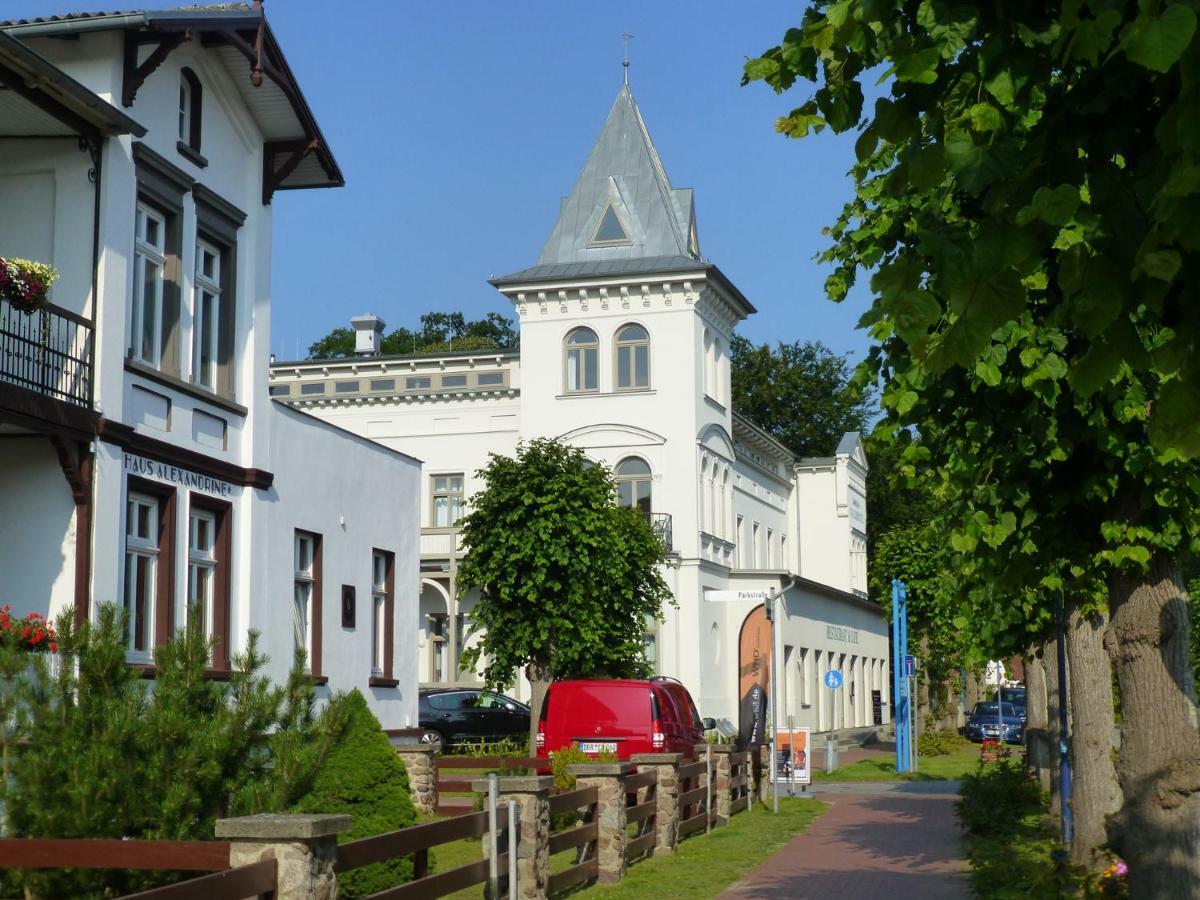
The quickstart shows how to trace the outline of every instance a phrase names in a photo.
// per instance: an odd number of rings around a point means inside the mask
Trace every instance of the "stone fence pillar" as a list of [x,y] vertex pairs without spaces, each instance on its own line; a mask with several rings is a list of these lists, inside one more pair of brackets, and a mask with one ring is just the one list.
[[[498,778],[497,826],[502,835],[506,833],[508,818],[508,801],[516,801],[519,820],[517,854],[518,897],[522,900],[544,900],[547,896],[549,873],[549,838],[550,830],[549,797],[554,785],[554,777],[548,776],[514,776]],[[488,795],[489,779],[472,780],[472,790]],[[490,858],[490,838],[485,834],[483,838],[484,858]],[[499,843],[502,848],[506,845],[501,837]],[[502,878],[507,876],[507,871],[501,871]]]
[[678,843],[679,812],[678,807],[679,783],[678,768],[683,759],[683,753],[652,753],[648,754],[636,754],[630,757],[630,762],[638,767],[638,771],[654,771],[656,775],[656,843],[653,856],[663,856],[673,853]]
[[396,751],[407,772],[411,798],[414,806],[418,813],[429,815],[436,815],[438,803],[437,773],[436,764],[438,756],[431,745],[416,743],[395,746]]
[[572,765],[567,768],[577,779],[577,788],[596,787],[598,792],[596,820],[598,827],[597,854],[599,871],[598,878],[601,883],[612,883],[622,880],[626,871],[625,849],[626,845],[626,795],[624,779],[632,770],[631,763],[596,763]]
[[758,767],[761,774],[758,785],[758,799],[763,803],[769,803],[772,797],[771,748],[769,744],[762,744],[758,751]]
[[735,746],[727,744],[712,745],[709,749],[712,755],[712,764],[715,775],[713,789],[717,820],[716,824],[722,826],[727,825],[732,817],[730,809],[732,802],[731,784],[732,776],[731,754],[735,751]]
[[352,818],[348,815],[308,815],[263,814],[259,815],[216,820],[215,837],[230,841],[230,867],[236,867],[274,858],[277,863],[277,886],[274,900],[333,900],[338,894],[334,867],[337,855],[337,835],[351,830]]

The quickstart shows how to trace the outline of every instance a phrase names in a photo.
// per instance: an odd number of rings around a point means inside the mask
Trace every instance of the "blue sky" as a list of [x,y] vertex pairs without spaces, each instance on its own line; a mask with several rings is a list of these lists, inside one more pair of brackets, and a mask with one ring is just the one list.
[[[819,339],[837,351],[862,357],[868,339],[853,327],[866,305],[863,292],[838,307],[823,296],[824,271],[812,258],[827,243],[821,234],[850,196],[854,135],[788,140],[774,133],[773,122],[806,97],[804,85],[780,97],[761,84],[739,87],[742,62],[772,45],[798,20],[802,5],[663,0],[656,2],[386,2],[382,0],[266,0],[267,15],[348,182],[345,189],[283,192],[276,194],[272,349],[285,359],[355,314],[370,310],[394,325],[411,324],[426,310],[511,313],[510,305],[485,279],[533,264],[554,222],[560,198],[569,192],[621,84],[621,33],[630,31],[631,86],[674,186],[695,188],[701,251],[733,280],[760,311],[739,327],[753,340]],[[102,6],[94,1],[0,0],[4,16],[35,15]]]

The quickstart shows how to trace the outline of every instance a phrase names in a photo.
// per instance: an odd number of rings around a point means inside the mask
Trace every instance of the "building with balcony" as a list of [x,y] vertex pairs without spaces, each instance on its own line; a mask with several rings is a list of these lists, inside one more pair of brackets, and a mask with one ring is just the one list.
[[352,358],[278,363],[271,369],[271,395],[339,426],[427,460],[421,487],[421,570],[419,668],[423,684],[474,681],[477,673],[459,670],[458,659],[472,640],[472,595],[460,596],[455,575],[464,551],[454,526],[480,486],[475,474],[493,453],[511,454],[519,440],[554,436],[612,468],[623,504],[642,509],[671,552],[665,575],[678,603],[648,635],[647,652],[659,672],[683,680],[706,714],[738,722],[739,636],[748,616],[773,589],[779,596],[780,708],[798,724],[827,729],[834,721],[834,704],[818,686],[824,670],[839,669],[846,679],[835,716],[838,726],[870,725],[875,699],[885,721],[888,714],[888,637],[879,606],[866,596],[866,459],[858,435],[848,434],[827,458],[795,460],[783,446],[731,407],[729,347],[736,324],[756,311],[728,277],[701,256],[692,190],[672,187],[628,85],[622,87],[576,184],[561,205],[558,219],[535,265],[491,281],[520,319],[520,350],[386,357],[376,354],[384,324],[371,314],[353,319],[360,353]]
[[[416,723],[416,662],[409,637],[417,628],[416,580],[419,461],[272,400],[268,392],[273,197],[276,191],[340,186],[343,176],[259,6],[225,4],[165,11],[69,15],[0,24],[0,256],[48,262],[60,272],[44,308],[27,310],[0,299],[0,604],[53,617],[67,609],[81,622],[107,601],[125,610],[128,663],[153,678],[155,648],[184,625],[201,628],[213,643],[210,675],[226,678],[251,629],[259,631],[272,678],[283,680],[299,648],[320,691],[360,688],[387,728]],[[378,484],[394,485],[400,497],[381,497]]]

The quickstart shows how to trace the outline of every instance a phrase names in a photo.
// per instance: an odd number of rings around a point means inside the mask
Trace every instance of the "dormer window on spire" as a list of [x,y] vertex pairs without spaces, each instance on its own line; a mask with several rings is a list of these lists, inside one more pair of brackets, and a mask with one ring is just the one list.
[[602,216],[589,246],[596,246],[620,244],[626,244],[631,242],[626,230],[617,214],[613,205],[609,202]]

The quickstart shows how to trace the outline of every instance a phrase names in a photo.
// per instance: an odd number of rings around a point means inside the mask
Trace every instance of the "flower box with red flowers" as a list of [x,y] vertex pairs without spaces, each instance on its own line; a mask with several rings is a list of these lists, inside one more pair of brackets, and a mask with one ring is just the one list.
[[47,305],[50,288],[59,274],[52,266],[25,259],[0,257],[0,297],[8,301],[14,308],[27,313],[36,311]]
[[984,740],[981,744],[981,760],[984,762],[996,762],[999,757],[1001,746],[998,740],[989,738]]
[[53,625],[42,616],[35,612],[20,618],[13,616],[10,605],[0,606],[0,641],[11,644],[24,651],[37,653],[46,652],[57,653],[57,638]]

